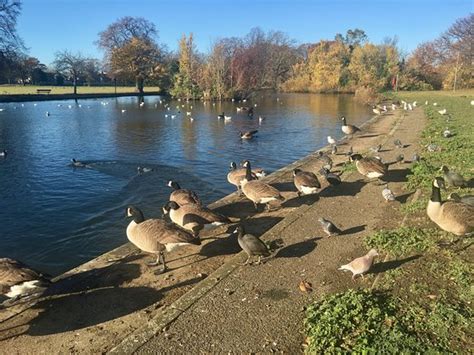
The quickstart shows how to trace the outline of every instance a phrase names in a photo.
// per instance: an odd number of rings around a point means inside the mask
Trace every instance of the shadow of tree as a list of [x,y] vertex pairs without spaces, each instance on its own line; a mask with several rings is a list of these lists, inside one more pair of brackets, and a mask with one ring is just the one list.
[[372,268],[370,269],[369,273],[374,274],[382,273],[390,270],[395,269],[406,263],[413,261],[421,257],[421,255],[415,255],[403,259],[397,260],[393,260],[374,264]]
[[311,239],[296,243],[283,248],[279,250],[275,256],[277,258],[296,258],[301,257],[311,252],[315,249],[317,245],[316,241],[322,239],[321,237],[316,237]]

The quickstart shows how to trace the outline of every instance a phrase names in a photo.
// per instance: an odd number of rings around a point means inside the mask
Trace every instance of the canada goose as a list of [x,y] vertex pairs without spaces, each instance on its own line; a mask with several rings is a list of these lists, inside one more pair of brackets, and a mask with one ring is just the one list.
[[448,129],[450,128],[446,128],[443,132],[443,137],[445,138],[449,138],[453,136],[452,132]]
[[191,190],[185,189],[181,189],[180,185],[175,181],[170,180],[168,183],[168,187],[174,188],[174,191],[170,194],[169,201],[173,201],[177,203],[181,206],[189,203],[201,205],[201,201],[195,192]]
[[378,109],[380,108],[374,107],[373,107],[372,111],[377,115],[378,115],[382,114],[382,110]]
[[50,281],[45,276],[38,272],[31,269],[22,263],[18,261],[8,258],[0,258],[0,295],[16,300],[22,297],[38,293],[42,293],[50,285]]
[[433,181],[432,186],[432,193],[427,206],[427,214],[429,218],[443,230],[454,234],[460,236],[472,233],[474,230],[474,207],[468,204],[462,202],[448,201],[442,201],[441,198],[440,188],[445,188],[444,179],[440,177],[436,177]]
[[321,186],[319,181],[317,177],[314,173],[303,171],[300,169],[293,169],[294,184],[298,191],[297,193],[299,197],[302,194],[307,195],[316,193]]
[[366,176],[370,179],[375,178],[380,178],[384,177],[387,173],[388,169],[387,165],[380,160],[374,157],[363,157],[359,154],[353,154],[350,158],[351,161],[355,161],[356,167],[359,173]]
[[396,147],[400,149],[402,149],[406,146],[399,140],[401,139],[395,139],[394,142],[393,142]]
[[335,226],[332,222],[321,217],[318,220],[322,226],[323,229],[325,233],[329,236],[334,236],[338,235],[342,233],[340,229]]
[[[246,173],[246,169],[237,169],[237,165],[235,162],[231,162],[230,165],[230,170],[228,174],[227,175],[227,179],[229,183],[237,187],[237,190],[240,194],[241,190],[241,182],[245,177]],[[254,178],[257,179],[257,177],[255,174]],[[253,170],[251,174],[254,174]]]
[[446,108],[442,110],[440,110],[437,112],[441,115],[445,115],[447,113],[447,109]]
[[323,165],[322,167],[327,169],[330,170],[332,169],[333,163],[332,159],[322,151],[318,151],[317,154],[317,160],[323,163]]
[[327,139],[328,143],[332,145],[334,145],[338,142],[331,136],[328,136]]
[[84,163],[80,161],[78,161],[74,158],[72,158],[71,161],[71,165],[74,167],[87,167],[87,164]]
[[320,171],[321,174],[331,186],[336,186],[341,184],[341,180],[340,176],[334,173],[330,172],[330,170],[323,167]]
[[354,125],[347,125],[345,115],[344,117],[343,115],[341,119],[343,124],[342,125],[341,129],[343,132],[344,133],[348,135],[352,135],[357,132],[361,129]]
[[443,165],[440,169],[444,174],[444,179],[448,182],[449,186],[456,187],[467,187],[467,183],[464,178],[463,176],[456,172],[450,170],[447,166]]
[[474,195],[468,195],[460,196],[456,193],[452,193],[448,196],[448,200],[451,200],[457,202],[461,202],[467,204],[471,206],[474,206]]
[[251,130],[253,131],[240,132],[240,138],[243,139],[252,139],[257,132],[258,134],[258,130]]
[[386,201],[386,202],[395,201],[395,197],[392,191],[388,188],[388,184],[386,184],[384,189],[382,191],[382,195]]
[[50,116],[50,112],[48,111],[47,110],[45,114],[48,118]]
[[0,157],[6,157],[8,153],[7,150],[4,150],[0,151]]
[[354,280],[357,275],[361,275],[363,279],[364,278],[363,274],[370,270],[371,266],[372,266],[374,257],[379,255],[375,249],[371,249],[367,254],[361,257],[355,259],[348,264],[342,266],[337,270],[350,271],[353,273],[352,280]]
[[224,119],[225,118],[225,114],[223,111],[221,115],[220,113],[217,117],[219,118],[217,119]]
[[247,259],[243,265],[245,265],[248,263],[252,256],[258,256],[257,264],[260,264],[262,256],[267,257],[271,254],[267,246],[257,237],[251,234],[246,234],[244,229],[242,225],[238,225],[232,234],[237,233],[237,237],[239,246],[247,253]]
[[232,223],[226,216],[216,213],[205,207],[194,204],[187,204],[180,207],[175,201],[169,201],[163,208],[163,214],[169,214],[172,221],[183,228],[192,232],[196,237],[201,230],[218,226],[223,224]]
[[133,218],[126,230],[127,237],[133,244],[143,251],[157,255],[156,261],[147,265],[151,266],[162,265],[161,273],[166,271],[166,265],[163,253],[165,250],[169,252],[183,245],[201,245],[200,239],[195,237],[190,233],[176,226],[167,223],[160,219],[151,219],[145,220],[144,216],[141,210],[130,205],[127,209],[127,216]]
[[335,145],[333,145],[331,150],[331,154],[334,155],[338,154],[337,153],[337,146]]
[[250,161],[245,161],[243,165],[246,169],[246,173],[245,178],[241,181],[241,185],[242,191],[246,197],[254,203],[255,209],[258,209],[258,204],[265,204],[267,209],[270,210],[269,202],[274,201],[283,201],[284,199],[278,190],[270,185],[260,181],[254,179],[252,175]]

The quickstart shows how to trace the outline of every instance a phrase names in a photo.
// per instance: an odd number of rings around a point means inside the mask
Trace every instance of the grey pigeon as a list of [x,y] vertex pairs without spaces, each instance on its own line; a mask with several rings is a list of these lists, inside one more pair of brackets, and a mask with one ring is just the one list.
[[393,193],[388,187],[388,185],[385,185],[385,187],[382,191],[382,195],[387,202],[394,201],[395,201],[395,197]]
[[354,280],[357,275],[361,275],[363,279],[363,274],[367,272],[372,267],[374,257],[379,255],[375,249],[371,249],[367,254],[361,257],[355,259],[348,264],[342,266],[337,270],[350,271],[353,273],[352,280]]
[[323,163],[323,167],[329,170],[332,168],[333,163],[332,159],[321,151],[318,151],[317,156],[318,154],[318,158],[317,159]]
[[440,150],[439,146],[433,143],[431,144],[430,144],[426,146],[428,151],[431,152],[435,152]]
[[421,157],[416,153],[415,153],[412,158],[412,162],[419,162],[421,159]]
[[333,155],[337,154],[337,146],[335,145],[332,146],[331,154]]
[[341,234],[341,230],[335,226],[332,222],[321,217],[318,220],[321,224],[324,231],[328,236],[333,236]]
[[398,139],[394,140],[394,144],[397,148],[401,148],[400,149],[405,147],[405,145],[399,140],[401,139]]
[[453,136],[452,132],[447,128],[445,128],[447,129],[443,131],[443,137],[445,138],[449,138]]
[[262,256],[266,257],[270,255],[268,248],[259,238],[251,234],[246,234],[244,229],[242,225],[238,225],[232,234],[237,233],[239,246],[247,253],[248,257],[244,264],[245,265],[247,264],[252,256],[258,256],[258,263],[260,263]]
[[448,167],[443,165],[440,170],[443,171],[445,180],[447,181],[450,186],[457,187],[467,187],[467,183],[463,177],[463,176],[456,172],[452,171],[450,171]]

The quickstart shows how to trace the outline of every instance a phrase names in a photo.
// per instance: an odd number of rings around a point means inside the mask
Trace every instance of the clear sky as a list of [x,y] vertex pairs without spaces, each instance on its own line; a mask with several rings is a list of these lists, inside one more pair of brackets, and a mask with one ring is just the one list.
[[473,0],[390,0],[386,1],[378,0],[253,0],[223,1],[211,0],[114,0],[23,0],[23,10],[18,22],[18,31],[29,50],[30,55],[37,57],[45,64],[49,64],[53,61],[55,52],[64,49],[81,52],[85,55],[102,58],[102,54],[94,44],[98,37],[98,33],[117,19],[124,16],[140,16],[154,22],[159,32],[159,40],[173,50],[177,48],[177,42],[182,33],[193,32],[198,49],[204,52],[208,50],[212,41],[222,37],[245,35],[253,27],[259,26],[265,30],[282,30],[299,43],[316,42],[322,39],[332,39],[337,32],[344,33],[349,29],[360,28],[366,32],[370,40],[376,43],[381,42],[384,37],[397,35],[399,39],[399,46],[406,51],[412,50],[421,42],[433,39],[448,28],[457,18],[466,16],[473,11]]

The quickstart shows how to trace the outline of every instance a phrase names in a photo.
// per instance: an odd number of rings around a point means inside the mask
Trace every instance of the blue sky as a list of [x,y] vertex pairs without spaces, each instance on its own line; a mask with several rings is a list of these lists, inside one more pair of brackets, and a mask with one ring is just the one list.
[[377,43],[382,41],[383,37],[398,35],[399,45],[405,52],[413,49],[421,42],[433,39],[449,27],[457,18],[466,16],[473,11],[473,0],[410,0],[389,1],[373,0],[328,0],[324,1],[294,0],[242,0],[238,1],[196,0],[127,0],[23,0],[23,10],[18,22],[18,31],[29,49],[30,55],[37,57],[45,64],[49,64],[53,61],[55,52],[64,49],[81,52],[85,55],[102,58],[102,54],[94,44],[98,37],[98,33],[118,18],[125,16],[141,16],[155,23],[159,33],[159,40],[171,49],[176,49],[178,40],[182,33],[193,32],[198,49],[204,52],[208,50],[212,41],[222,37],[245,35],[253,27],[259,26],[265,30],[281,30],[300,43],[315,42],[321,39],[332,39],[337,32],[344,33],[347,29],[362,28],[368,35],[370,40]]

